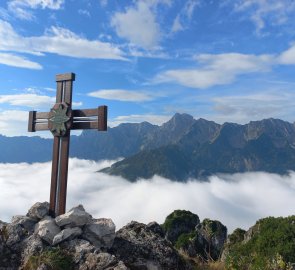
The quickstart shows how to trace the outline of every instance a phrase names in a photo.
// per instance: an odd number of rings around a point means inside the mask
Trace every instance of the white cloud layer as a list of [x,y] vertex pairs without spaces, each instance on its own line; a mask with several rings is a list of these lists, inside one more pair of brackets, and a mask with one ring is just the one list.
[[[177,183],[156,176],[149,180],[142,180],[136,183],[131,183],[119,177],[109,176],[95,171],[111,164],[111,161],[97,162],[84,160],[70,159],[69,169],[67,210],[81,203],[95,217],[108,217],[113,219],[118,229],[132,220],[147,223],[153,221],[163,223],[166,216],[176,209],[182,209],[189,210],[199,215],[200,219],[209,218],[219,220],[228,227],[230,232],[237,227],[247,229],[255,223],[258,219],[269,216],[287,216],[295,213],[295,173],[291,172],[289,176],[282,176],[265,173],[250,173],[215,176],[210,178],[208,182],[191,181],[187,183]],[[0,203],[0,220],[9,221],[12,216],[18,214],[25,214],[29,207],[35,202],[48,200],[49,196],[51,163],[21,164],[0,164],[0,188],[1,192]]]
[[150,95],[146,93],[139,91],[134,91],[118,89],[103,89],[98,91],[90,92],[88,95],[92,97],[100,98],[110,100],[127,101],[134,102],[138,102],[149,101],[153,99],[154,98]]

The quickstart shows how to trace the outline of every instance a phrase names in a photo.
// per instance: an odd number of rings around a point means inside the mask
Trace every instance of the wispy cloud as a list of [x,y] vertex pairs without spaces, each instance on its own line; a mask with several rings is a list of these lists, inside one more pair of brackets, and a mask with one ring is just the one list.
[[0,51],[0,64],[16,67],[23,68],[39,70],[43,69],[41,68],[43,67],[39,64],[35,62],[31,61],[24,57],[9,53],[1,53]]
[[79,9],[78,12],[79,14],[89,17],[91,17],[90,12],[87,10],[83,9]]
[[293,64],[294,66],[295,62],[295,43],[293,43],[291,47],[279,55],[278,60],[279,63],[284,64]]
[[[86,209],[96,218],[107,217],[113,219],[118,229],[132,220],[147,223],[153,221],[163,223],[166,216],[176,209],[184,209],[189,210],[199,215],[201,219],[208,218],[221,220],[228,228],[229,232],[238,227],[247,229],[254,224],[256,220],[268,216],[286,216],[294,214],[295,208],[295,173],[291,172],[289,176],[282,176],[265,173],[250,173],[214,176],[210,178],[208,182],[200,182],[193,180],[187,183],[178,183],[156,176],[149,180],[141,180],[136,183],[131,183],[119,177],[97,173],[97,170],[110,165],[111,161],[96,162],[84,160],[70,159],[69,168],[68,191],[68,198],[67,209],[82,203]],[[30,164],[0,164],[0,188],[1,192],[0,207],[0,219],[9,221],[12,215],[25,214],[29,207],[35,202],[48,200],[49,195],[51,162]]]
[[[1,135],[9,136],[35,136],[38,134],[27,132],[28,126],[28,115],[29,117],[28,111],[14,110],[6,110],[4,111],[0,111],[0,125]],[[53,136],[50,136],[50,132],[45,132],[41,134],[45,137],[51,137]]]
[[[28,122],[28,111],[24,108],[29,108],[32,110],[45,111],[49,111],[50,109],[55,103],[56,98],[52,96],[45,95],[35,87],[31,88],[33,87],[22,90],[23,93],[10,95],[0,95],[0,105],[3,104],[9,105],[10,109],[6,110],[0,110],[0,134],[8,136],[41,136],[47,138],[51,138],[52,137],[50,132],[30,133],[27,132]],[[73,107],[78,107],[82,105],[82,102],[73,102]],[[74,134],[79,134],[79,132]]]
[[175,18],[173,22],[172,29],[170,30],[174,33],[181,31],[185,29],[182,23],[181,22],[179,13]]
[[245,74],[271,72],[274,66],[283,65],[295,65],[295,46],[293,43],[290,48],[279,54],[265,54],[259,55],[235,53],[213,54],[202,54],[196,55],[192,58],[196,61],[195,67],[180,69],[175,69],[167,70],[156,75],[152,82],[155,83],[176,83],[188,87],[200,89],[205,89],[213,86],[231,84],[240,76]]
[[125,12],[118,12],[114,14],[111,20],[111,24],[115,29],[118,36],[125,39],[134,44],[147,49],[150,49],[158,45],[161,37],[160,28],[159,24],[156,22],[156,18],[151,7],[147,1],[138,1],[135,7],[131,7],[127,8]]
[[159,83],[166,82],[175,82],[188,87],[203,89],[218,85],[222,85],[231,83],[235,80],[237,76],[244,74],[256,72],[264,72],[269,71],[274,61],[273,55],[249,55],[237,53],[228,53],[224,54],[219,54],[215,55],[211,54],[205,54],[197,55],[195,58],[202,67],[187,69],[181,69],[169,70],[159,74],[156,76],[155,81]]
[[39,108],[51,106],[55,103],[55,98],[53,97],[43,95],[33,94],[17,94],[15,95],[0,95],[0,104],[2,103],[6,103],[13,106],[23,106],[37,109]]
[[263,91],[259,93],[243,95],[230,96],[216,97],[212,99],[213,104],[213,108],[216,113],[212,117],[208,116],[208,118],[222,123],[228,121],[232,122],[236,122],[245,124],[252,120],[259,120],[268,118],[273,117],[287,120],[292,122],[294,121],[295,105],[295,96],[293,91],[289,91],[279,88],[278,90],[274,91],[265,92]]
[[0,18],[7,20],[11,19],[10,18],[9,11],[8,13],[7,9],[0,7]]
[[191,20],[195,9],[199,4],[200,6],[200,1],[198,0],[187,0],[184,5],[184,6],[174,19],[172,27],[171,32],[174,33],[185,30],[187,26],[187,25]]
[[109,125],[112,127],[116,126],[123,123],[139,123],[147,121],[148,122],[152,124],[159,125],[161,125],[166,122],[171,118],[171,115],[166,115],[146,114],[138,115],[132,114],[134,115],[126,115],[118,116],[114,118],[109,121]]
[[291,0],[241,0],[237,1],[228,1],[233,4],[236,12],[248,12],[250,20],[255,24],[256,28],[256,33],[261,34],[264,29],[268,26],[278,25],[282,25],[290,22],[290,20],[294,20],[294,16],[293,16],[295,8],[295,2]]
[[137,102],[149,101],[154,99],[155,98],[151,95],[147,93],[140,91],[133,90],[133,91],[128,90],[116,89],[104,89],[92,92],[91,92],[87,95],[89,96],[103,99],[114,100],[122,101]]
[[64,0],[9,0],[7,4],[8,10],[18,18],[21,19],[28,20],[32,20],[34,17],[32,10],[33,9],[37,9],[41,8],[42,9],[49,9],[56,10],[61,9],[64,3]]
[[[52,27],[48,30],[47,30],[43,36],[24,37],[15,32],[11,24],[0,19],[0,51],[16,52],[21,53],[27,53],[39,56],[42,56],[46,53],[52,53],[60,55],[78,58],[105,59],[126,60],[123,55],[125,54],[116,46],[110,43],[104,42],[97,40],[88,40],[77,35],[68,29],[57,27]],[[10,53],[8,54],[2,54],[2,62],[8,65],[39,69],[42,67],[37,63],[32,62],[22,57]]]

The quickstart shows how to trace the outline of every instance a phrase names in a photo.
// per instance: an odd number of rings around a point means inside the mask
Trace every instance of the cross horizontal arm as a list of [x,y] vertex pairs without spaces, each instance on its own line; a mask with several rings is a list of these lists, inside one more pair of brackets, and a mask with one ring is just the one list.
[[[99,112],[98,113],[98,108],[102,107],[104,106],[100,106],[100,107],[93,109],[75,110],[73,110],[73,117],[87,117],[98,116]],[[43,120],[48,120],[49,116],[49,112],[38,112],[32,111],[36,113],[35,116],[35,120],[39,120],[45,119]]]
[[[74,119],[73,117],[73,123],[71,129],[75,130],[76,129],[97,129],[100,131],[106,131],[107,129],[107,106],[100,106],[96,109],[75,110],[73,110]],[[93,117],[96,116],[96,118],[86,118],[89,117]]]
[[[74,110],[72,111],[73,115],[71,130],[84,129],[97,129],[100,131],[107,131],[107,106],[99,106],[98,108],[94,109]],[[48,126],[49,112],[42,112],[30,111],[29,116],[28,131],[31,132],[46,130],[49,130]]]

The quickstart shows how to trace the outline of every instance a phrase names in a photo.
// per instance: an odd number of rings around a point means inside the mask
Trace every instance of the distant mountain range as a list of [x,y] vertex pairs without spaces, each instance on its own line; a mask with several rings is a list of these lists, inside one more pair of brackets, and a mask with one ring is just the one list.
[[[231,173],[251,171],[263,171],[283,174],[295,169],[295,125],[278,119],[267,119],[260,121],[252,121],[245,125],[230,123],[219,124],[203,119],[195,119],[187,114],[175,114],[169,121],[160,126],[153,125],[146,122],[135,124],[126,123],[113,128],[109,128],[108,132],[85,131],[79,136],[72,136],[70,154],[73,157],[96,160],[113,159],[120,157],[124,159],[101,171],[114,175],[120,175],[131,181],[141,178],[149,178],[156,174],[177,181],[182,181],[191,178],[200,178],[217,173]],[[52,147],[52,140],[35,137],[8,137],[0,136],[0,162],[28,162],[47,161],[51,159]]]

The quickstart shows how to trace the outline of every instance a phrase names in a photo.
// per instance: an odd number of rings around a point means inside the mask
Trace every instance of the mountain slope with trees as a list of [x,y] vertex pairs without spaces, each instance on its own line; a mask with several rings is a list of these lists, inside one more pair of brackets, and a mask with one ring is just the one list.
[[120,175],[131,181],[135,181],[139,178],[150,178],[154,175],[159,175],[171,179],[179,181],[184,181],[190,178],[200,178],[219,173],[232,173],[254,171],[264,171],[272,173],[286,174],[290,170],[295,170],[295,125],[278,119],[268,119],[260,121],[251,122],[245,125],[240,125],[232,123],[226,123],[221,125],[202,119],[198,119],[191,127],[178,141],[155,149],[141,151],[135,155],[124,159],[101,171],[114,175]]

